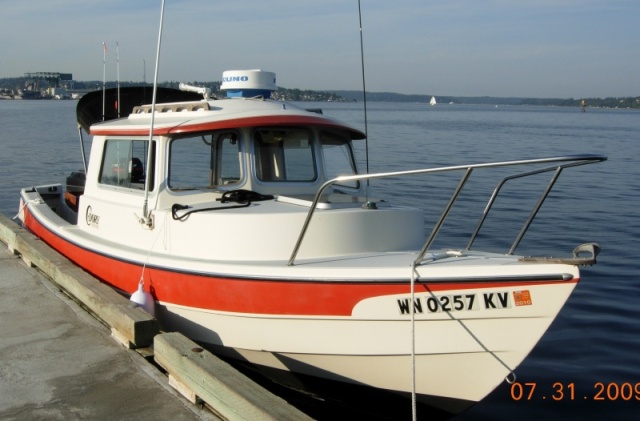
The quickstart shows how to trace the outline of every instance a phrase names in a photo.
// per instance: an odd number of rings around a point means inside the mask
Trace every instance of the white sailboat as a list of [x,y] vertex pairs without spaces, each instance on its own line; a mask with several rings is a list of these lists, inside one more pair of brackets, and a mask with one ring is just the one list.
[[432,96],[430,101],[430,105],[433,106],[437,105],[436,104],[436,100],[435,96]]

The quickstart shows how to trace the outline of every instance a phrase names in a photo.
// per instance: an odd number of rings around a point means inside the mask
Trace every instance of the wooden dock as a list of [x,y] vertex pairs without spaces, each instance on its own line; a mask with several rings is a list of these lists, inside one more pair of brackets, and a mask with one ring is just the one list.
[[[198,411],[201,406],[209,408],[215,419],[230,420],[301,420],[312,420],[309,416],[255,383],[226,363],[177,332],[166,333],[161,331],[157,320],[127,299],[85,272],[8,218],[0,213],[0,240],[6,244],[11,255],[20,256],[27,266],[37,269],[87,311],[110,329],[111,336],[126,347],[121,352],[130,352],[134,349],[148,358],[153,358],[166,372],[165,381],[193,404],[194,419],[208,418]],[[16,260],[0,259],[0,271],[16,271],[15,267],[8,263]],[[151,363],[144,370],[157,370]],[[48,368],[39,366],[40,371]],[[21,403],[29,406],[30,401]],[[163,408],[163,415],[169,415]]]

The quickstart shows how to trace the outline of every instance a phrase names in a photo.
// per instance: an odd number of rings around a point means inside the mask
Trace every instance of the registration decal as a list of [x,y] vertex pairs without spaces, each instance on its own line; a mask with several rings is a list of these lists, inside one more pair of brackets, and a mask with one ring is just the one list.
[[515,306],[519,306],[532,305],[532,301],[530,291],[528,290],[523,290],[519,291],[514,291],[513,293]]

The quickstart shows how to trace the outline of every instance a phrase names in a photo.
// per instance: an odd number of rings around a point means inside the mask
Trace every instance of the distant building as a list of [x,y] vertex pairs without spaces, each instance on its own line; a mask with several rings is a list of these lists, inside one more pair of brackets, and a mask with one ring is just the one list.
[[66,88],[60,87],[50,87],[47,91],[48,96],[49,96],[55,99],[71,99],[71,97]]

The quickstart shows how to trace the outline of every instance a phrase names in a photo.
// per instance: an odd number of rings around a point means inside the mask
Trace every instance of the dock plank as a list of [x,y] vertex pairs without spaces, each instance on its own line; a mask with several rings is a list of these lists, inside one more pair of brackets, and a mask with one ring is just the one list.
[[223,418],[233,421],[247,420],[302,421],[313,419],[285,401],[258,385],[210,352],[204,350],[180,333],[161,333],[154,338],[154,357],[157,363],[178,381],[181,388],[187,387],[187,394],[190,390],[193,396],[201,399],[212,407]]
[[119,336],[126,339],[130,348],[145,347],[153,344],[153,338],[159,331],[159,325],[156,319],[105,284],[102,283],[54,250],[23,228],[5,216],[0,214],[0,240],[6,243],[11,252],[20,254],[27,264],[35,266],[70,295],[74,297],[85,307],[106,324],[117,331]]

